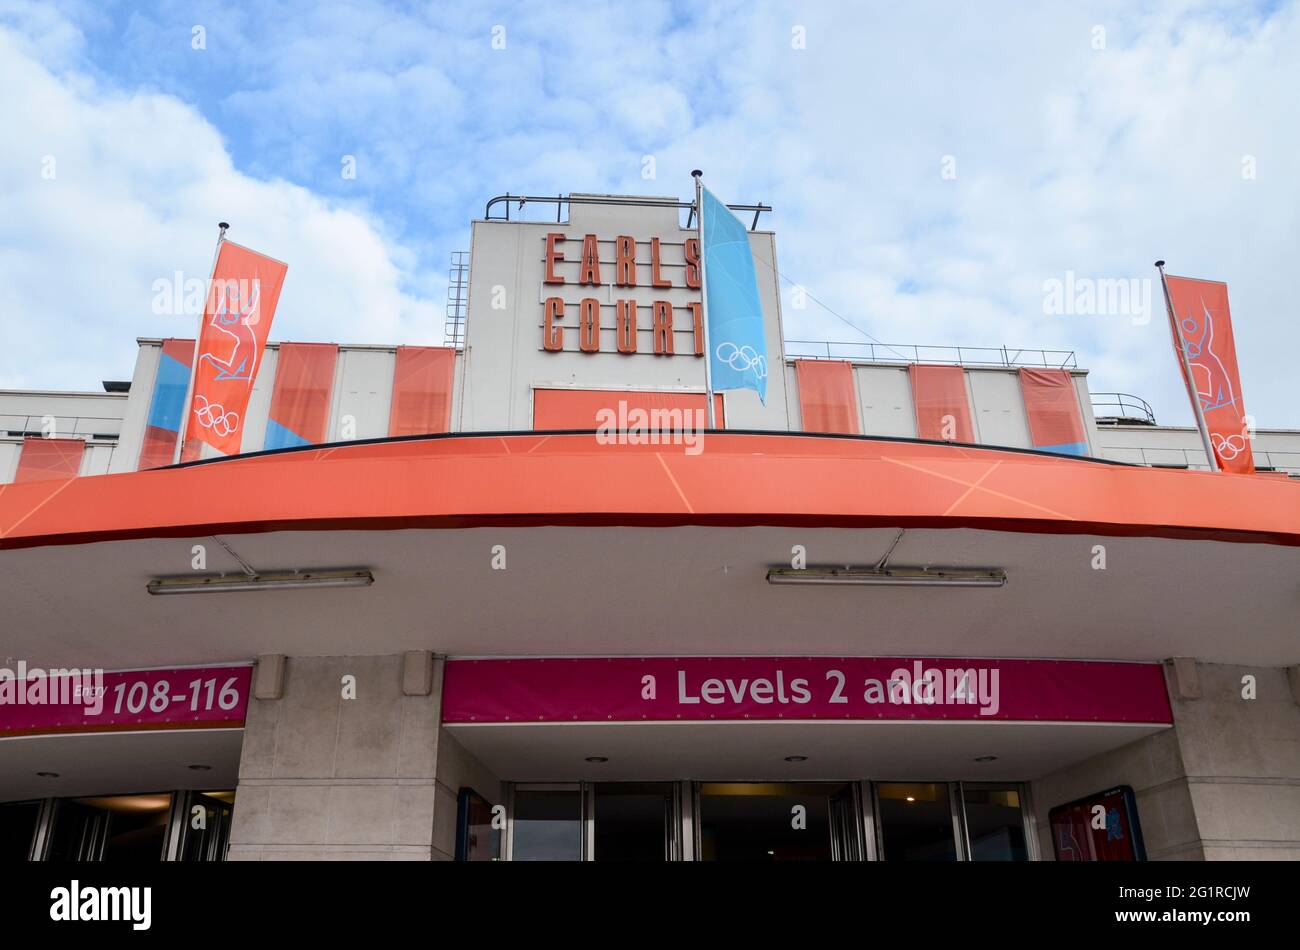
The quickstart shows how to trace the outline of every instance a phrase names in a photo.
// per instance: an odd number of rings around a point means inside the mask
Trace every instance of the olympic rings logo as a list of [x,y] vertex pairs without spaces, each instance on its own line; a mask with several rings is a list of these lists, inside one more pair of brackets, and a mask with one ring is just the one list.
[[765,356],[759,354],[752,347],[745,345],[738,347],[733,342],[725,341],[716,348],[715,353],[718,359],[739,372],[754,371],[756,378],[761,380],[767,378],[767,364]]
[[194,412],[200,425],[213,431],[219,437],[226,437],[238,431],[240,419],[237,413],[225,411],[220,404],[211,404],[204,396],[196,394]]
[[1246,445],[1246,440],[1244,436],[1238,435],[1224,437],[1212,432],[1212,443],[1219,456],[1226,461],[1235,459],[1244,452]]

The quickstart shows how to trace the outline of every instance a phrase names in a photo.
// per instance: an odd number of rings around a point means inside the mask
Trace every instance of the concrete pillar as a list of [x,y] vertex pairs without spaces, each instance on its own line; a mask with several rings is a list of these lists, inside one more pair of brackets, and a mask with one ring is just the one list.
[[[428,860],[432,859],[440,710],[440,677],[423,674],[423,663],[433,661],[427,654],[354,657],[289,657],[284,664],[280,699],[251,699],[246,723],[229,856],[231,860],[314,859]],[[355,685],[355,698],[345,698],[345,683]]]
[[[433,856],[435,860],[454,860],[455,856],[459,793],[462,788],[470,788],[493,805],[504,803],[504,787],[501,779],[486,768],[478,759],[468,752],[447,729],[440,727],[437,748],[435,803],[434,807]],[[432,687],[441,693],[444,660],[438,657],[432,668]]]
[[1033,780],[1032,789],[1042,853],[1049,860],[1053,854],[1047,814],[1052,807],[1122,783],[1134,787],[1148,856],[1151,860],[1224,859],[1300,860],[1300,708],[1295,702],[1287,669],[1235,666],[1174,661],[1166,666],[1174,728]]
[[502,782],[465,749],[445,728],[439,738],[438,753],[438,778],[435,797],[433,858],[440,860],[452,860],[455,856],[455,839],[457,828],[458,796],[461,788],[471,788],[493,805],[504,804]]
[[1175,704],[1175,722],[1200,836],[1207,860],[1300,860],[1300,708],[1293,699],[1286,669],[1199,663],[1200,700]]
[[1191,700],[1200,698],[1200,687],[1196,660],[1190,657],[1176,657],[1166,664],[1167,677],[1172,685],[1171,694],[1179,700]]
[[1134,789],[1145,847],[1150,860],[1200,860],[1204,857],[1197,826],[1195,812],[1184,769],[1176,731],[1170,729],[1041,777],[1031,782],[1031,796],[1034,806],[1040,853],[1044,860],[1055,859],[1048,818],[1050,810],[1058,805],[1120,785],[1129,785]]

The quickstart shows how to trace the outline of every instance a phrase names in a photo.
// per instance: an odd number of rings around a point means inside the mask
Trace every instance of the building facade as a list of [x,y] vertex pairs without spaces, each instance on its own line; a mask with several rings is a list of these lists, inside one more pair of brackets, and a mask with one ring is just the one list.
[[0,845],[10,857],[105,859],[1026,860],[1300,858],[1300,431],[1254,432],[1257,476],[1209,474],[1196,430],[1159,426],[1138,397],[1092,393],[1072,353],[787,341],[774,233],[749,232],[766,323],[768,391],[719,394],[714,427],[706,426],[698,253],[687,211],[674,199],[572,195],[549,222],[477,219],[445,347],[270,344],[253,389],[239,455],[172,466],[194,341],[142,339],[133,377],[96,393],[0,392],[0,587],[7,608],[0,657]]

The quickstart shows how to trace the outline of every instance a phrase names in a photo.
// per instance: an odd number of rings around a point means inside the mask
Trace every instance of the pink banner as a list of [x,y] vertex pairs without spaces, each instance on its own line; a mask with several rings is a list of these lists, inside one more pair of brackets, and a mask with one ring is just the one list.
[[978,720],[1171,723],[1172,719],[1162,669],[1158,664],[1038,660],[792,657],[611,658],[450,660],[445,665],[442,720],[449,723],[759,720]]
[[236,727],[244,724],[250,690],[251,667],[204,667],[146,671],[50,670],[29,669],[21,661],[15,669],[0,669],[0,736],[118,730]]

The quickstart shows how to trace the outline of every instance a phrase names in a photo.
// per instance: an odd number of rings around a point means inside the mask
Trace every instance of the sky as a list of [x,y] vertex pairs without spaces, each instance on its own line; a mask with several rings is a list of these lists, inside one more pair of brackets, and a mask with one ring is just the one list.
[[[449,254],[469,247],[469,225],[492,195],[591,192],[691,196],[693,167],[725,201],[772,204],[787,339],[1074,350],[1093,390],[1130,392],[1150,401],[1161,424],[1192,424],[1152,261],[1166,258],[1169,272],[1228,282],[1247,412],[1264,428],[1300,428],[1294,359],[1300,343],[1300,309],[1291,295],[1300,224],[1300,2],[875,3],[653,2],[511,3],[0,1],[0,389],[96,390],[101,379],[130,379],[138,337],[192,336],[195,318],[157,306],[156,281],[207,277],[219,219],[231,222],[230,238],[290,263],[272,334],[275,340],[441,344]],[[1127,307],[1054,305],[1053,289],[1135,280]]]

